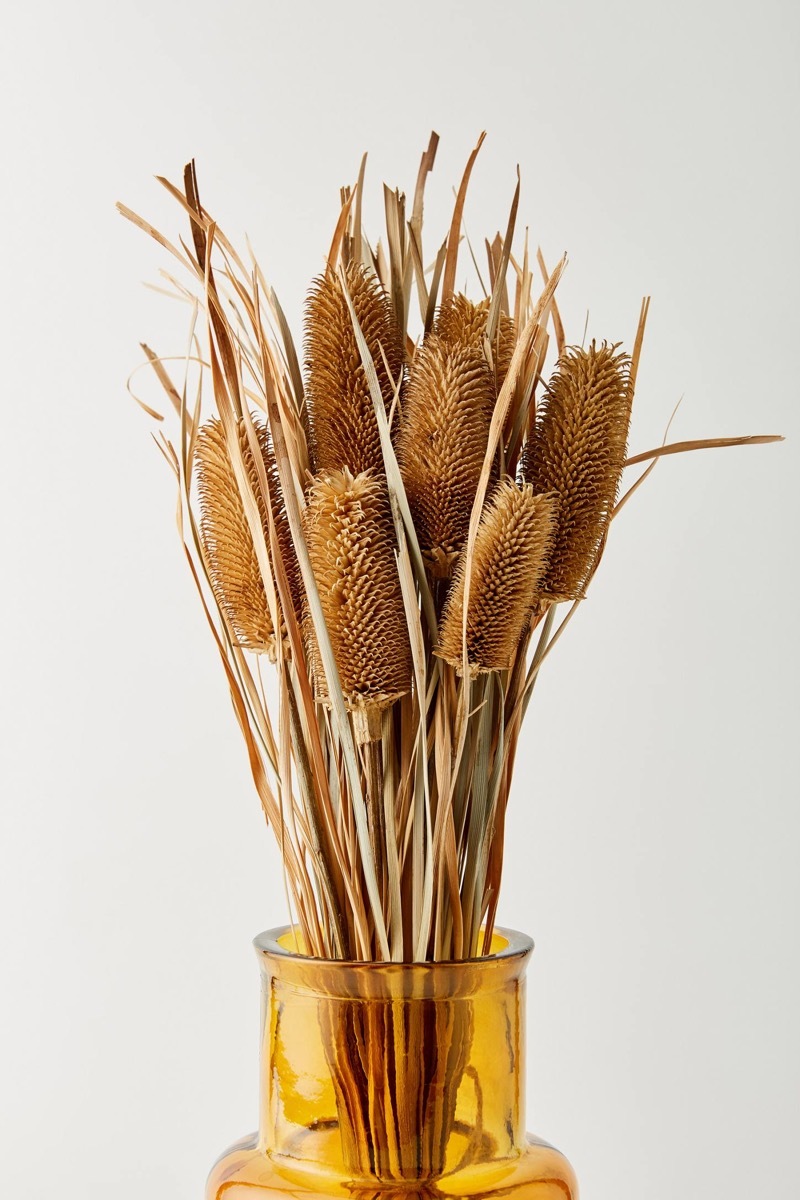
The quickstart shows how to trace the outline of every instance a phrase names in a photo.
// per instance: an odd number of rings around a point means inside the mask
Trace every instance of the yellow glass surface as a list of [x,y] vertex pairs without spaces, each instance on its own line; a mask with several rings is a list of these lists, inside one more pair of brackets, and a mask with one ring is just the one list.
[[371,1197],[384,1196],[487,1197],[496,1194],[516,1200],[577,1200],[574,1172],[560,1152],[524,1132],[524,974],[533,943],[521,934],[498,930],[489,957],[461,962],[399,964],[327,961],[296,954],[293,935],[280,929],[256,938],[263,988],[260,1119],[259,1132],[231,1149],[214,1166],[207,1185],[206,1200],[264,1200],[290,1193],[297,1197]]

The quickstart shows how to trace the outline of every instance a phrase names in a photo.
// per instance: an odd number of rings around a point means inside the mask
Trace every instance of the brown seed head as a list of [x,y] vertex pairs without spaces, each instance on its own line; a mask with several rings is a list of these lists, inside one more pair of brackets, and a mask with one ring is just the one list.
[[[367,703],[382,708],[410,689],[411,652],[394,549],[394,538],[384,478],[342,470],[316,476],[310,488],[304,522],[308,550],[346,702],[351,709]],[[305,624],[309,639],[309,656],[319,700],[326,700],[325,680],[309,616]]]
[[449,576],[467,533],[473,501],[484,459],[495,398],[493,381],[481,351],[471,345],[448,345],[436,335],[429,335],[415,355],[404,403],[402,424],[397,445],[397,454],[417,534],[435,576]]
[[[341,281],[336,273],[330,270],[316,280],[307,299],[305,323],[305,349],[307,376],[307,401],[311,440],[310,450],[315,472],[348,468],[354,475],[366,470],[382,474],[384,467],[375,412]],[[346,269],[347,284],[360,327],[373,359],[384,402],[389,407],[403,365],[403,350],[388,299],[376,278],[358,264],[352,262]],[[387,372],[384,357],[390,366]]]
[[[489,298],[473,304],[464,294],[455,294],[451,300],[440,308],[435,323],[435,332],[447,345],[471,345],[482,351],[490,305]],[[495,371],[496,391],[500,390],[508,370],[515,346],[515,327],[513,319],[500,311],[496,332],[491,347]]]
[[[209,566],[210,581],[217,601],[243,647],[272,655],[275,649],[275,634],[253,539],[227,444],[223,425],[219,419],[213,418],[200,427],[195,454],[200,504],[200,533]],[[238,426],[239,444],[248,478],[259,507],[268,547],[269,539],[266,508],[244,423],[241,419]],[[271,500],[279,497],[277,474],[266,427],[254,417],[254,423],[269,483]]]
[[[467,647],[469,664],[475,672],[508,668],[532,607],[536,601],[552,545],[558,500],[554,495],[536,495],[530,485],[519,486],[507,478],[498,485],[482,515],[475,540],[467,619]],[[466,556],[462,553],[445,607],[440,627],[437,654],[459,669],[462,665],[462,636]]]
[[560,499],[557,530],[543,591],[551,599],[574,599],[582,596],[594,566],[617,498],[619,482],[626,455],[631,406],[629,382],[630,357],[604,342],[598,349],[594,341],[588,349],[570,347],[565,352],[545,390],[538,412],[536,426],[522,456],[522,476],[538,492],[556,491]]

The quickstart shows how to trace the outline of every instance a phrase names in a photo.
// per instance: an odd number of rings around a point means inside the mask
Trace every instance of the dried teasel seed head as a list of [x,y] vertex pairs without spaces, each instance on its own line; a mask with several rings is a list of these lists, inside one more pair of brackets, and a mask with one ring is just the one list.
[[[211,585],[218,604],[243,647],[272,655],[275,649],[275,633],[253,538],[221,421],[214,417],[200,428],[196,442],[195,458],[200,504],[200,534],[207,560]],[[260,509],[262,524],[266,529],[264,501],[244,422],[240,419],[238,425],[239,444],[247,475]],[[253,419],[272,490],[273,479],[277,485],[266,427]]]
[[[483,349],[490,304],[489,297],[475,304],[462,294],[456,294],[439,309],[434,328],[435,333],[448,345],[468,345]],[[516,338],[514,319],[500,311],[496,332],[491,342],[496,388],[498,392],[506,376],[513,354]]]
[[[394,536],[384,477],[364,472],[354,476],[348,469],[316,475],[310,488],[304,518],[304,531],[326,625],[348,707],[355,712],[375,714],[410,689],[411,653],[394,547]],[[306,618],[310,662],[318,698],[325,703],[326,687],[312,621]]]
[[[507,478],[498,484],[483,513],[475,538],[467,617],[467,651],[469,667],[476,673],[509,668],[532,607],[537,601],[553,541],[558,500],[554,495],[537,495],[530,485],[519,486]],[[460,670],[463,664],[463,611],[466,563],[462,553],[443,613],[436,653]]]
[[560,500],[556,536],[542,593],[553,599],[581,598],[597,561],[617,497],[620,477],[626,457],[631,406],[630,359],[617,345],[592,343],[588,349],[569,347],[560,359],[540,402],[535,428],[522,455],[522,476],[537,492],[556,491]]
[[[340,276],[330,269],[315,281],[307,299],[305,322],[305,352],[307,375],[307,399],[312,463],[316,472],[348,468],[354,475],[366,470],[381,473],[384,468],[377,419]],[[373,360],[385,405],[390,405],[403,368],[403,349],[390,302],[377,279],[359,264],[351,262],[344,274],[357,318]]]
[[403,418],[397,444],[398,458],[418,538],[434,576],[449,577],[467,534],[471,511],[485,455],[495,398],[494,383],[482,352],[473,345],[450,345],[434,334],[427,337],[415,354],[403,406]]

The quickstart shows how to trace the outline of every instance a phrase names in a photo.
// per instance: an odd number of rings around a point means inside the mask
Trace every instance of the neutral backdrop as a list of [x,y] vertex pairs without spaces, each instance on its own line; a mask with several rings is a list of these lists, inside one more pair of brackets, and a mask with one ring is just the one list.
[[196,156],[205,204],[239,243],[249,235],[299,334],[303,289],[320,268],[338,210],[338,192],[369,150],[367,216],[377,231],[383,180],[410,190],[431,128],[443,139],[428,194],[429,246],[444,236],[453,188],[480,130],[487,130],[465,216],[474,241],[504,226],[519,163],[522,174],[521,220],[550,261],[570,252],[560,297],[571,340],[590,335],[631,342],[642,294],[653,297],[631,440],[634,451],[656,445],[679,397],[674,438],[785,432],[785,444],[666,459],[618,521],[588,600],[542,676],[524,738],[510,817],[502,921],[536,937],[529,1002],[529,1127],[564,1149],[576,1167],[585,1200],[643,1200],[800,1194],[796,1120],[798,1097],[798,409],[798,6],[608,0],[603,3],[183,3],[31,3],[7,8],[2,41],[2,588],[2,764],[0,1194],[22,1200],[198,1200],[211,1160],[256,1122],[258,983],[250,937],[286,917],[277,852],[263,825],[223,680],[175,535],[173,483],[125,386],[144,339],[164,354],[185,352],[186,312],[148,289],[167,259],[113,210],[121,198],[175,238],[185,232],[182,215],[154,180]]

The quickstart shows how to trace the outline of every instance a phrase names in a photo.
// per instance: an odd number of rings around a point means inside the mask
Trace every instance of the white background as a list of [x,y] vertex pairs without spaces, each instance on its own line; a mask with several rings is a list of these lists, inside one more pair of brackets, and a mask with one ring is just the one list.
[[529,1126],[566,1150],[589,1200],[658,1200],[800,1194],[796,1136],[798,1089],[798,364],[798,8],[788,3],[367,3],[72,3],[9,7],[2,32],[2,630],[2,770],[0,1195],[22,1200],[196,1200],[216,1152],[255,1125],[258,981],[249,938],[286,918],[277,853],[261,819],[220,670],[177,543],[172,482],[124,385],[145,339],[162,353],[184,353],[185,312],[141,286],[167,259],[113,211],[121,198],[175,238],[185,231],[181,213],[152,179],[196,155],[204,204],[239,242],[248,232],[298,334],[302,294],[330,242],[341,184],[354,179],[362,150],[370,151],[368,214],[376,230],[383,179],[411,190],[431,127],[443,137],[426,207],[430,249],[443,237],[454,186],[480,129],[488,129],[466,212],[474,241],[505,226],[518,161],[523,175],[521,218],[552,264],[565,248],[571,261],[559,295],[571,339],[580,340],[587,308],[592,336],[631,340],[642,294],[653,294],[631,448],[654,446],[681,394],[674,438],[783,431],[786,444],[666,459],[617,523],[589,599],[540,681],[521,752],[510,820],[502,920],[537,939],[530,975]]

